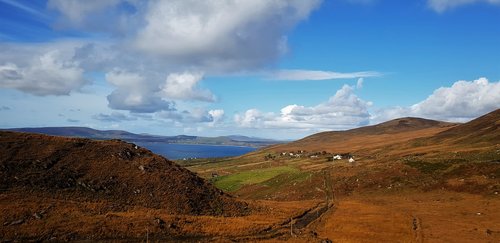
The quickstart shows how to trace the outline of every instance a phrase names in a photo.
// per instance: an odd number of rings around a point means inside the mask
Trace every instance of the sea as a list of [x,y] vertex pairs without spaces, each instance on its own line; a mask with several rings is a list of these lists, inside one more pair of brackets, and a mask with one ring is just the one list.
[[228,157],[239,156],[256,150],[257,149],[252,147],[238,146],[216,145],[186,144],[171,144],[167,143],[147,142],[141,143],[136,143],[137,145],[148,149],[155,153],[163,156],[171,160],[191,159],[224,157]]

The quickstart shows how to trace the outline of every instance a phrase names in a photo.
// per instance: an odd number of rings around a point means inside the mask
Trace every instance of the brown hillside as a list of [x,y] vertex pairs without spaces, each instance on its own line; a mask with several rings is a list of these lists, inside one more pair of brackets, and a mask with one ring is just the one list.
[[403,132],[412,131],[430,128],[443,127],[449,127],[457,124],[452,123],[413,117],[405,117],[384,122],[376,125],[363,127],[355,129],[349,130],[349,134],[358,134],[369,135],[398,133]]
[[460,143],[465,143],[478,142],[498,144],[500,140],[500,109],[496,110],[478,118],[471,121],[452,128],[448,130],[442,132],[436,135],[435,138],[437,140],[453,140]]
[[339,153],[347,153],[355,151],[364,150],[405,142],[417,138],[428,137],[444,131],[452,127],[457,126],[457,124],[418,118],[407,117],[393,120],[376,125],[363,127],[345,131],[336,131],[319,133],[291,143],[270,147],[271,150],[280,152],[301,150],[312,151],[323,151]]
[[231,215],[242,214],[247,204],[235,200],[193,173],[162,157],[154,154],[150,151],[118,140],[104,141],[95,141],[87,139],[67,138],[34,134],[7,132],[0,132],[0,193],[26,193],[40,195],[58,199],[83,201],[108,202],[117,207],[124,209],[131,206],[138,206],[161,209],[171,214],[208,215]]

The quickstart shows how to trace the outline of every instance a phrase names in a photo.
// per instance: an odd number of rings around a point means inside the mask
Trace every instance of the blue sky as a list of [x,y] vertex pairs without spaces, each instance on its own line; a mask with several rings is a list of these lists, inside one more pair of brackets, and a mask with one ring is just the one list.
[[295,139],[322,131],[348,129],[406,116],[461,122],[469,120],[500,107],[500,0],[451,1],[447,0],[346,0],[204,1],[169,0],[161,1],[112,0],[90,1],[63,0],[33,1],[0,0],[0,127],[86,126],[98,129],[120,129],[134,132],[168,135],[184,134],[210,136],[237,134],[284,139]]

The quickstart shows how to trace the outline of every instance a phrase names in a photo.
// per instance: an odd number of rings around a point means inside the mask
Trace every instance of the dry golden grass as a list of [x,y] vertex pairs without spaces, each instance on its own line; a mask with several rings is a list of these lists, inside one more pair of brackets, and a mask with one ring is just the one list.
[[500,196],[494,197],[486,197],[464,193],[441,191],[426,192],[411,191],[397,194],[374,194],[356,195],[338,200],[336,209],[331,211],[322,217],[313,227],[320,236],[329,238],[335,242],[500,242]]

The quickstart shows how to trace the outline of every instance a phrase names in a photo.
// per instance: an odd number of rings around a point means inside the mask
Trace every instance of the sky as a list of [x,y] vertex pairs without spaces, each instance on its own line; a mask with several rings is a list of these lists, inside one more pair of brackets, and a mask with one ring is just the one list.
[[298,139],[318,132],[350,129],[408,116],[455,122],[466,122],[500,107],[500,0],[206,0],[52,0],[30,1],[0,0],[0,128],[63,126],[82,126],[105,130],[126,130],[131,132],[164,135],[182,134],[204,136],[241,135],[280,139]]

